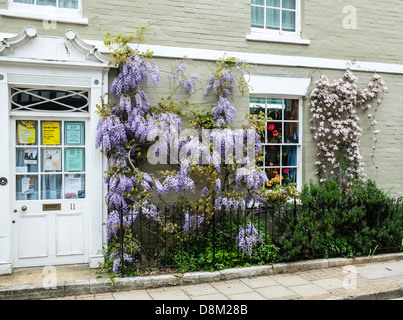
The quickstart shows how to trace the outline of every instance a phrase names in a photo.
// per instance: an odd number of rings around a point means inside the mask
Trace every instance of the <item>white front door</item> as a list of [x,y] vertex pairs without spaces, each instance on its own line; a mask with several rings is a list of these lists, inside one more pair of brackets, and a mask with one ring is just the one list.
[[13,258],[15,267],[21,267],[85,263],[89,262],[89,253],[91,206],[90,192],[87,192],[88,181],[90,181],[91,163],[89,163],[91,148],[88,148],[88,119],[82,118],[49,118],[37,116],[33,117],[11,117],[11,136],[13,140],[11,145],[12,181],[11,187],[12,203]]

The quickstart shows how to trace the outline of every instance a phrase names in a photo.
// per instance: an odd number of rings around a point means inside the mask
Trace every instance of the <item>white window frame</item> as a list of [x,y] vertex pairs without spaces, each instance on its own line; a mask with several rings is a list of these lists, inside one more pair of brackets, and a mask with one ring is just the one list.
[[[276,30],[264,28],[251,27],[251,33],[246,36],[247,40],[259,41],[274,42],[278,42],[298,44],[309,45],[311,40],[301,38],[301,0],[296,0],[295,30],[294,32],[281,30],[282,24],[280,21],[280,30]],[[280,19],[282,19],[282,14],[280,14]],[[262,7],[267,8],[267,6],[265,5]],[[251,26],[252,24],[252,16],[251,18]],[[284,9],[280,8],[281,12]],[[265,11],[265,17],[266,15],[266,9]],[[265,23],[266,25],[266,18]]]
[[67,8],[63,8],[33,4],[19,3],[13,1],[15,0],[8,0],[8,5],[7,9],[0,9],[0,15],[21,18],[31,19],[38,20],[42,20],[45,27],[51,28],[54,26],[52,24],[56,22],[64,22],[76,24],[81,24],[88,25],[88,19],[82,17],[82,0],[78,0],[78,9]]
[[[263,166],[258,166],[265,171],[269,169],[278,169],[281,171],[284,169],[296,169],[296,180],[297,188],[300,190],[303,184],[302,177],[302,161],[303,129],[303,101],[302,97],[294,96],[281,95],[271,94],[254,94],[249,98],[265,98],[266,104],[265,115],[267,112],[267,103],[268,99],[282,99],[284,105],[285,100],[299,100],[299,106],[298,113],[299,111],[298,128],[298,143],[268,143],[266,140],[267,129],[267,125],[277,121],[271,121],[269,120],[266,124],[265,139],[262,143],[264,153],[263,154]],[[297,164],[295,168],[293,167],[285,166],[280,164],[280,166],[265,166],[265,148],[270,146],[281,147],[296,147],[297,151]],[[282,123],[283,128],[285,123],[290,122],[283,119],[277,123]],[[252,106],[250,102],[248,111],[249,113]]]

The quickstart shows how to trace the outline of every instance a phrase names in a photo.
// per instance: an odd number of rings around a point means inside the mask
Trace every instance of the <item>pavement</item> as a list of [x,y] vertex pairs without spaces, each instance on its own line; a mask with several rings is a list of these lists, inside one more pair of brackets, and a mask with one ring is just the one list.
[[111,279],[107,274],[95,269],[89,269],[88,265],[78,265],[36,268],[15,269],[12,275],[0,275],[0,300],[156,300],[160,301],[177,300],[197,300],[212,301],[235,300],[239,301],[254,300],[403,300],[403,253],[351,259],[336,259],[305,261],[294,263],[284,263],[267,266],[234,269],[212,272],[177,273],[138,277],[117,278]]

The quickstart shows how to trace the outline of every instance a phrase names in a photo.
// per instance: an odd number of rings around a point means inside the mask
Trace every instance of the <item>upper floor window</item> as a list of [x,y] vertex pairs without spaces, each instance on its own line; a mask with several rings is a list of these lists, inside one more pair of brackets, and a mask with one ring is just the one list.
[[8,5],[7,9],[0,9],[0,15],[23,18],[42,20],[44,24],[44,28],[50,28],[54,27],[53,22],[62,22],[88,25],[88,19],[82,17],[82,0],[8,0]]
[[297,0],[252,0],[252,27],[274,30],[290,32],[296,32],[296,28],[297,8]]
[[310,44],[310,41],[305,39],[301,39],[301,0],[251,0],[251,34],[246,36],[248,40],[282,42],[301,44]]
[[42,6],[48,6],[52,7],[61,8],[78,9],[78,0],[13,0],[13,2],[18,3],[28,4]]

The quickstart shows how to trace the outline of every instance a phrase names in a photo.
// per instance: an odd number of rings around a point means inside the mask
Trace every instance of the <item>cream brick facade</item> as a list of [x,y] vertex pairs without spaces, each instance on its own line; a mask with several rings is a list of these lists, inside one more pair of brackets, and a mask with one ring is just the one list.
[[[402,143],[403,131],[401,127],[403,99],[401,92],[403,85],[403,68],[402,61],[403,43],[401,39],[403,27],[403,3],[397,0],[377,1],[335,1],[301,0],[301,39],[310,40],[310,44],[301,44],[248,40],[248,36],[251,32],[251,19],[250,0],[224,1],[175,0],[119,1],[115,2],[83,0],[82,17],[88,19],[88,25],[56,21],[53,26],[42,21],[7,15],[8,0],[0,0],[0,32],[4,34],[17,34],[25,25],[33,25],[42,36],[62,37],[66,29],[74,28],[82,38],[100,45],[106,33],[117,34],[134,34],[139,26],[148,24],[146,46],[160,46],[156,56],[162,69],[168,68],[170,63],[188,50],[204,50],[195,54],[199,75],[206,76],[210,65],[214,60],[211,55],[218,57],[225,52],[235,56],[251,57],[251,73],[273,76],[302,77],[312,77],[311,87],[323,73],[332,80],[341,76],[348,64],[354,68],[362,87],[367,84],[376,69],[384,77],[390,92],[386,96],[377,116],[381,132],[375,164],[369,157],[372,135],[364,135],[362,145],[362,152],[365,158],[366,173],[386,189],[392,188],[394,194],[403,196],[403,152]],[[308,124],[310,116],[306,98],[304,100],[303,117],[303,183],[315,177],[314,166],[316,150]],[[356,9],[357,29],[348,29],[343,23],[348,15],[344,10],[349,5]],[[164,78],[158,90],[149,90],[151,100],[154,104],[167,95],[168,85]],[[248,108],[248,98],[237,98],[238,124]],[[193,98],[195,102],[206,104],[210,101],[200,94]],[[366,132],[367,124],[363,122],[363,127]]]

